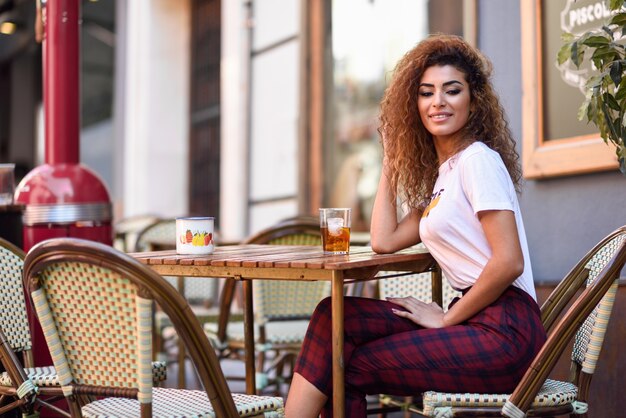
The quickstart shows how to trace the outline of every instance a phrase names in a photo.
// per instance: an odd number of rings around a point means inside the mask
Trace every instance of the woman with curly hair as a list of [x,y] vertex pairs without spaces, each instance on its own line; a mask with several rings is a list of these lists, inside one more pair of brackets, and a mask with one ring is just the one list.
[[[378,253],[389,253],[423,242],[439,264],[451,286],[463,293],[445,311],[435,303],[427,304],[412,297],[383,299],[345,298],[345,338],[344,357],[346,389],[346,417],[366,417],[366,394],[384,393],[405,396],[415,395],[427,390],[463,392],[507,392],[513,389],[546,339],[536,298],[525,233],[517,197],[521,177],[515,145],[502,108],[490,82],[492,65],[482,54],[459,37],[436,34],[421,42],[399,61],[381,104],[380,129],[384,151],[383,168],[372,216],[371,231],[372,248]],[[286,408],[287,418],[331,416],[332,381],[330,300],[326,299],[318,305],[311,320],[295,370]],[[408,207],[407,215],[398,220],[397,201]]]

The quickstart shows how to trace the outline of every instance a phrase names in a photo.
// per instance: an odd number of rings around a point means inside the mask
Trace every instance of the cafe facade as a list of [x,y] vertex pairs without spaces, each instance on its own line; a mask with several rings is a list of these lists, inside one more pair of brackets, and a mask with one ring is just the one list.
[[[523,163],[524,185],[520,198],[536,284],[544,294],[600,239],[626,222],[626,177],[618,170],[614,150],[600,139],[595,127],[575,119],[584,95],[580,88],[593,69],[556,65],[561,32],[581,33],[598,27],[608,14],[603,1],[585,0],[239,0],[103,0],[82,2],[82,122],[80,160],[100,175],[109,190],[116,220],[147,213],[167,217],[189,214],[215,216],[220,234],[227,240],[238,240],[281,219],[301,214],[316,214],[320,206],[353,207],[356,230],[367,231],[380,168],[381,151],[377,130],[377,106],[397,60],[418,41],[433,32],[456,33],[479,47],[494,63],[493,81],[503,103]],[[19,162],[26,172],[41,163],[43,152],[40,49],[29,34],[33,29],[34,1],[15,1],[14,5],[26,19],[20,27],[25,33],[0,37],[0,162]],[[617,386],[626,369],[626,362],[617,358],[618,336],[609,332],[608,355],[602,382],[594,381],[592,392]],[[626,292],[620,287],[615,317],[621,317]],[[619,408],[609,391],[605,402],[608,411]]]

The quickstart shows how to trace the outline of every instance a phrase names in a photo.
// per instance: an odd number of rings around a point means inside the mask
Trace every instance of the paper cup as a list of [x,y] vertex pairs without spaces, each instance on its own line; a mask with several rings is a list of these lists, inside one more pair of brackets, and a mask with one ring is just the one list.
[[213,253],[214,249],[214,217],[180,217],[176,219],[176,250],[178,254],[193,254],[204,255]]

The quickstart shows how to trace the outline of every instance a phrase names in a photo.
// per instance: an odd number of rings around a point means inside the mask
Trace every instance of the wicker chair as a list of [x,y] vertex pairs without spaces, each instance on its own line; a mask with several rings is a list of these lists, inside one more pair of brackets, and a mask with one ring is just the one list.
[[[59,238],[43,242],[34,247],[26,256],[24,268],[24,281],[30,292],[59,376],[59,381],[70,406],[72,417],[149,417],[153,416],[252,417],[281,417],[283,402],[281,398],[231,394],[214,351],[185,299],[162,277],[130,257],[110,247],[94,242],[70,238]],[[186,347],[205,391],[162,388],[153,387],[151,375],[152,337],[152,303],[158,303],[173,322],[177,333]],[[96,400],[81,405],[79,397],[96,396]]]
[[[0,318],[0,344],[2,348],[0,355],[6,371],[0,374],[0,395],[9,399],[19,395],[26,401],[29,395],[28,388],[32,388],[32,393],[38,395],[30,398],[30,403],[35,402],[34,407],[38,409],[44,407],[64,416],[70,415],[52,403],[64,396],[59,384],[56,369],[52,366],[45,366],[35,367],[32,349],[32,340],[27,316],[26,301],[24,296],[22,276],[25,252],[0,237],[0,283],[2,291],[0,295],[0,304],[2,311]],[[152,363],[154,383],[163,382],[166,378],[166,365],[160,361]],[[0,404],[0,413],[10,410],[9,406]],[[11,405],[17,406],[24,401],[15,401]],[[32,409],[31,404],[24,407]]]
[[[618,229],[605,238],[586,254],[555,289],[542,307],[542,319],[548,333],[547,341],[512,394],[443,393],[430,391],[423,393],[421,405],[410,405],[408,410],[422,416],[446,418],[452,417],[501,416],[516,418],[531,416],[553,416],[565,414],[587,417],[589,385],[597,363],[617,291],[619,275],[626,262],[626,226]],[[570,381],[564,382],[548,379],[549,374],[573,337],[574,340]]]
[[[5,371],[0,374],[0,396],[2,400],[0,404],[0,413],[4,413],[19,407],[25,415],[33,413],[35,408],[46,406],[63,415],[63,411],[49,403],[56,397],[62,397],[62,392],[58,382],[56,372],[53,367],[34,367],[31,338],[22,281],[24,252],[4,239],[0,238],[0,309],[2,313],[0,317],[0,355]],[[41,398],[53,397],[45,401]]]
[[135,247],[138,234],[146,227],[158,221],[160,217],[150,214],[146,214],[142,215],[135,215],[120,219],[114,223],[114,247],[121,251],[127,252],[132,251]]
[[[311,282],[301,282],[264,280],[256,282],[253,288],[257,369],[256,381],[258,391],[274,384],[278,393],[281,383],[290,381],[294,361],[301,347],[311,314],[319,301],[330,294],[330,283],[325,281]],[[227,280],[222,288],[220,307],[220,319],[218,324],[207,323],[204,328],[213,344],[223,358],[233,358],[243,360],[244,338],[243,322],[239,320],[232,321],[231,308],[236,292],[237,281]],[[244,243],[251,244],[294,245],[321,245],[321,235],[318,219],[296,219],[283,221],[248,238]],[[269,379],[272,371],[276,377]],[[268,354],[272,354],[270,362]]]

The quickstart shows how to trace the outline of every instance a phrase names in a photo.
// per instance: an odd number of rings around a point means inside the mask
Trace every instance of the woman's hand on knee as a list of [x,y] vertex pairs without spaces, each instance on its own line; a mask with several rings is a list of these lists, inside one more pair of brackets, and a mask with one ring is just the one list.
[[392,312],[396,315],[400,317],[406,318],[417,324],[426,328],[440,328],[444,326],[444,311],[436,302],[426,303],[411,296],[408,297],[398,298],[387,298],[388,301],[397,305],[405,309],[405,310],[392,308]]

